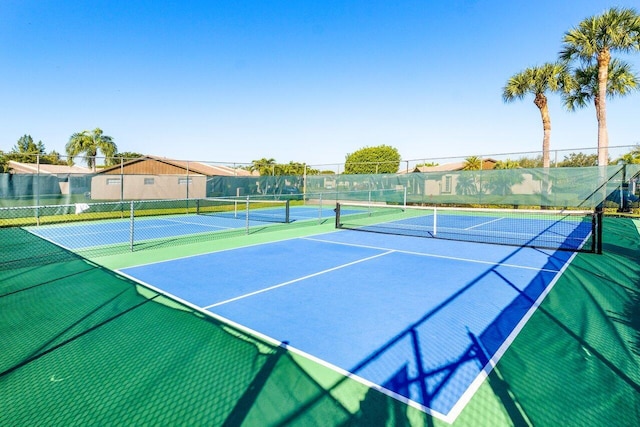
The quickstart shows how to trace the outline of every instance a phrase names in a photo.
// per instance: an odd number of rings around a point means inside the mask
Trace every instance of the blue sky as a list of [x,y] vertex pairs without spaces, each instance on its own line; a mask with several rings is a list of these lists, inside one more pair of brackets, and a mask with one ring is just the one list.
[[[46,149],[62,153],[71,133],[98,127],[115,139],[119,149],[179,159],[242,163],[265,157],[284,163],[293,161],[316,165],[342,163],[347,154],[364,147],[386,144],[397,148],[404,160],[440,158],[481,154],[534,152],[541,149],[542,129],[539,113],[531,98],[505,105],[500,92],[510,76],[526,68],[556,59],[564,33],[585,18],[613,6],[638,7],[637,1],[564,0],[517,1],[353,1],[137,0],[1,0],[0,13],[0,150],[9,151],[24,133],[44,142]],[[592,108],[566,113],[557,97],[551,95],[552,149],[596,148],[597,138],[595,114]],[[610,145],[640,144],[640,92],[607,103]],[[625,57],[640,73],[640,54]]]

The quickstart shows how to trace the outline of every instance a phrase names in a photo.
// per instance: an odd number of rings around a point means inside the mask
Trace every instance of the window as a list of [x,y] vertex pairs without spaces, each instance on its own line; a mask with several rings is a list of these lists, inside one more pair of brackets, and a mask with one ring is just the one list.
[[444,179],[444,188],[443,193],[451,193],[452,191],[451,186],[452,188],[452,176],[445,176]]
[[154,185],[154,178],[144,178],[144,185]]
[[180,185],[191,184],[192,182],[192,178],[178,178],[178,184]]
[[107,178],[106,181],[106,185],[120,185],[121,181],[122,180],[118,177],[119,178]]

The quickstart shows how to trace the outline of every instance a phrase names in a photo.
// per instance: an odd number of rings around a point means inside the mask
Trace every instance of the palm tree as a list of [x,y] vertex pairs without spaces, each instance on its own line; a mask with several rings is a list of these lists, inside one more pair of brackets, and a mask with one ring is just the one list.
[[475,171],[479,171],[482,169],[483,161],[481,157],[475,156],[470,156],[465,159],[462,170],[458,175],[455,190],[456,194],[463,195],[475,195],[480,193],[482,185],[478,183],[478,177]]
[[[596,114],[600,111],[599,107],[601,103],[598,79],[598,67],[595,63],[575,70],[573,75],[575,82],[572,89],[564,96],[565,105],[568,110],[574,111],[578,108],[582,108],[589,105],[590,100],[594,102]],[[633,90],[637,89],[639,84],[637,76],[633,73],[629,64],[617,59],[612,59],[609,65],[606,92],[606,97],[611,98],[618,96],[624,96],[628,94]]]
[[519,162],[508,158],[505,160],[496,162],[494,169],[516,169],[521,167]]
[[524,180],[524,177],[521,172],[516,169],[520,169],[519,163],[510,159],[506,159],[505,161],[498,161],[489,177],[488,189],[490,190],[492,194],[503,195],[508,195],[512,194],[512,187],[517,184],[521,184]]
[[471,156],[466,158],[462,169],[465,170],[481,170],[483,162],[481,158],[477,156]]
[[259,160],[253,160],[251,165],[249,167],[250,172],[258,171],[261,176],[268,175],[275,175],[275,165],[276,167],[275,159],[271,158],[267,159],[263,158]]
[[72,162],[74,157],[83,153],[85,154],[84,159],[89,167],[95,171],[96,167],[95,159],[99,149],[106,158],[114,156],[117,151],[117,147],[111,136],[104,135],[100,128],[97,128],[92,131],[83,131],[72,135],[65,147],[68,157],[69,162]]
[[565,91],[570,83],[569,73],[566,65],[561,63],[546,63],[541,66],[531,67],[524,70],[512,76],[503,89],[502,99],[506,102],[511,102],[517,99],[520,100],[524,99],[526,95],[534,95],[534,103],[540,111],[543,127],[543,142],[542,147],[543,167],[548,169],[550,165],[549,152],[550,148],[551,122],[548,107],[547,92],[558,92]]
[[640,164],[640,145],[636,144],[636,146],[629,152],[621,156],[614,161],[615,164]]
[[596,107],[596,115],[598,122],[598,165],[603,166],[607,164],[608,158],[608,134],[606,120],[606,97],[608,86],[609,72],[612,52],[618,51],[626,53],[640,50],[640,16],[633,8],[618,8],[614,7],[599,15],[592,16],[580,22],[577,26],[565,33],[563,40],[563,47],[560,53],[560,58],[565,61],[578,60],[588,65],[597,63],[597,83],[599,103]]
[[462,172],[458,175],[455,190],[456,194],[461,195],[474,195],[478,194],[478,188],[476,179],[475,175],[471,172]]

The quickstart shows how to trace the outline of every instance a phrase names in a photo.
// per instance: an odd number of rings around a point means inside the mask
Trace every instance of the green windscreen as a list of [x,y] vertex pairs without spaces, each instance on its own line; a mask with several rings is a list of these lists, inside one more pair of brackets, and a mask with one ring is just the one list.
[[0,408],[0,425],[114,425],[124,423],[147,425],[254,425],[274,425],[286,419],[301,423],[339,425],[353,416],[335,398],[309,377],[283,348],[256,339],[197,311],[174,301],[17,228],[0,229],[0,237],[11,246],[0,254]]
[[98,173],[84,175],[58,174],[0,174],[0,206],[8,207],[21,206],[67,205],[135,200],[181,199],[230,197],[262,199],[290,200],[294,202],[310,202],[347,200],[373,202],[452,205],[505,205],[525,207],[578,207],[589,209],[604,203],[612,207],[620,207],[622,191],[635,192],[640,169],[638,165],[613,165],[600,167],[556,167],[550,168],[434,171],[430,172],[409,172],[390,174],[318,174],[263,176],[223,176],[128,174],[102,175]]

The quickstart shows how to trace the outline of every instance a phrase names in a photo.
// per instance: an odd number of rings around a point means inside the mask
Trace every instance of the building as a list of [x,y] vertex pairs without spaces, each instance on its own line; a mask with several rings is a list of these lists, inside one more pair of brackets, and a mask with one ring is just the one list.
[[161,199],[203,198],[207,196],[207,176],[252,176],[252,173],[243,169],[219,165],[206,164],[201,162],[176,160],[147,155],[133,160],[125,161],[118,165],[105,168],[96,173],[91,182],[91,200],[138,200]]
[[[423,184],[424,194],[429,195],[454,194],[458,183],[459,172],[464,170],[467,161],[456,162],[433,166],[418,166],[414,168],[412,172],[417,173],[423,173],[428,174]],[[494,170],[497,161],[488,157],[487,159],[482,159],[482,170]]]
[[91,169],[85,167],[77,166],[47,164],[25,163],[9,160],[8,165],[9,173],[16,176],[25,175],[36,175],[41,178],[38,181],[42,187],[39,191],[50,194],[58,194],[67,195],[73,193],[82,193],[86,191],[86,177],[92,173]]

